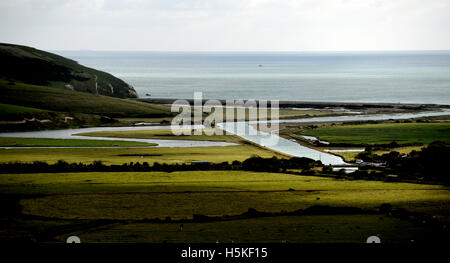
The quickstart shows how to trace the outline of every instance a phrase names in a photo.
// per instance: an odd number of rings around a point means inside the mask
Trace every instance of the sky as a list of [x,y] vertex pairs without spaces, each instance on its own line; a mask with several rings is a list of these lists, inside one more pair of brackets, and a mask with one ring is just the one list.
[[158,51],[350,51],[373,50],[450,50],[450,0],[0,0],[0,42],[21,44],[47,50],[135,50]]

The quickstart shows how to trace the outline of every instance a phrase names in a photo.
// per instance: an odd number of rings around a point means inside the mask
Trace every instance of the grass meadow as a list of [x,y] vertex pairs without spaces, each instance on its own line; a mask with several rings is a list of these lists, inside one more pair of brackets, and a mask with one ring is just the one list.
[[384,123],[382,124],[343,125],[337,126],[332,126],[320,127],[316,129],[308,130],[302,132],[303,135],[315,136],[322,140],[334,143],[359,144],[381,144],[390,143],[394,141],[400,144],[405,143],[420,143],[427,144],[436,141],[450,142],[450,123]]
[[[239,215],[251,208],[267,212],[293,211],[319,205],[354,207],[375,210],[383,203],[390,203],[395,207],[432,215],[447,221],[449,208],[448,198],[450,189],[446,186],[354,180],[350,181],[329,178],[273,173],[264,173],[237,171],[191,171],[187,172],[67,173],[37,174],[0,174],[0,191],[3,197],[10,195],[20,196],[18,203],[21,208],[21,217],[30,217],[28,223],[29,231],[53,236],[51,240],[63,240],[69,235],[76,234],[86,242],[214,242],[218,240],[224,242],[363,242],[367,236],[378,234],[387,242],[402,242],[425,237],[431,233],[426,227],[385,215],[370,214],[340,215],[286,216],[229,220],[201,223],[197,222],[185,223],[183,231],[179,231],[179,223],[156,223],[141,221],[155,218],[190,219],[196,214],[212,216]],[[22,224],[20,216],[17,221],[9,222],[9,229],[14,231],[14,226]],[[34,219],[36,223],[45,218],[46,222],[38,227],[32,224]],[[106,220],[101,227],[95,224],[99,220]],[[13,231],[12,235],[21,235]]]
[[74,139],[67,139],[33,138],[22,138],[4,137],[0,137],[0,147],[124,147],[129,146],[133,147],[140,146],[154,146],[158,145],[153,143],[137,142],[130,141],[110,140],[112,141],[104,140],[96,140]]
[[[213,129],[201,129],[201,135],[194,135],[194,130],[182,130],[181,132],[189,134],[190,135],[174,135],[171,129],[166,129],[145,130],[129,131],[106,131],[85,133],[81,133],[76,135],[99,137],[126,138],[151,139],[157,139],[180,140],[187,140],[210,141],[225,141],[229,142],[240,143],[244,142],[243,139],[235,135],[228,135],[223,131],[217,128]],[[215,134],[221,131],[223,135],[217,135]],[[206,135],[211,134],[213,135]]]
[[132,162],[147,162],[152,165],[154,162],[165,163],[189,163],[193,161],[226,162],[225,161],[231,162],[235,160],[242,161],[254,155],[257,155],[262,157],[283,156],[272,151],[249,144],[244,145],[208,147],[158,148],[78,148],[62,149],[54,148],[42,150],[43,149],[20,149],[16,148],[6,149],[0,149],[0,158],[1,162],[14,162],[19,160],[23,162],[44,161],[50,163],[55,163],[59,160],[63,160],[70,163],[74,162],[91,163],[94,161],[99,160],[106,164],[120,164]]
[[0,116],[7,115],[14,115],[19,114],[21,115],[30,113],[43,112],[44,110],[34,108],[19,106],[15,105],[5,104],[0,103]]
[[134,116],[145,117],[165,117],[174,115],[170,112],[170,108],[166,106],[149,104],[128,99],[122,99],[69,90],[64,89],[34,85],[17,82],[10,84],[6,81],[0,79],[0,88],[2,95],[0,98],[0,103],[24,106],[38,109],[62,112],[75,112],[80,113],[104,115],[112,117],[130,117]]

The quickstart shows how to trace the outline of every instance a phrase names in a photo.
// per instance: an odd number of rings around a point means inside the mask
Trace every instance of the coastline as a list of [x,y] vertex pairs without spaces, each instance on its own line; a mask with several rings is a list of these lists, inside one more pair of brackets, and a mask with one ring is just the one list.
[[[351,109],[378,108],[395,109],[412,110],[417,111],[421,111],[429,109],[450,108],[450,104],[433,104],[425,103],[421,104],[415,103],[399,103],[377,102],[333,102],[299,101],[279,101],[279,108],[312,108],[321,109],[329,107],[341,107]],[[194,103],[194,99],[176,98],[137,98],[135,99],[131,99],[137,101],[156,104],[171,104],[177,100],[187,100],[192,106]],[[221,99],[216,99],[221,103],[225,105],[227,100]],[[270,100],[267,100],[267,105],[270,106]],[[254,100],[258,103],[262,100]],[[202,99],[205,101],[209,99]]]

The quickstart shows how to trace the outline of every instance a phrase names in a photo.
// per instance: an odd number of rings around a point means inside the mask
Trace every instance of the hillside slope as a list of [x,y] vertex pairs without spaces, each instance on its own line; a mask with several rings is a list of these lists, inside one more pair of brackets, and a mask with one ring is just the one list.
[[127,99],[123,99],[91,94],[69,90],[60,89],[43,86],[0,80],[0,103],[7,104],[16,105],[38,109],[59,112],[93,114],[111,117],[144,117],[148,118],[155,117],[166,117],[174,115],[170,111],[169,107],[136,101]]
[[0,79],[0,132],[75,128],[83,127],[121,125],[129,125],[131,124],[122,123],[112,118],[170,118],[173,114],[168,106],[150,104],[127,99],[115,98],[101,95],[97,95],[75,91],[35,85],[18,82],[8,81]]
[[19,81],[24,83],[57,88],[91,93],[121,98],[134,98],[138,97],[136,92],[132,86],[108,73],[83,66],[72,60],[58,55],[29,47],[17,45],[0,43],[0,79],[4,79],[10,81]]

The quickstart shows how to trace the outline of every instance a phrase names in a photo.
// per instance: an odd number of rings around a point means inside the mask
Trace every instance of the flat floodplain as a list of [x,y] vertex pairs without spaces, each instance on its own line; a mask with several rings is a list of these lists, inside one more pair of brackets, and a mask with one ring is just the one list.
[[313,205],[350,206],[375,209],[384,203],[389,203],[416,211],[428,210],[433,211],[445,210],[450,189],[444,186],[403,183],[390,183],[371,181],[348,181],[329,178],[238,171],[191,171],[187,172],[111,173],[36,174],[1,175],[2,193],[41,194],[50,195],[41,198],[25,200],[21,203],[25,213],[62,218],[76,218],[93,219],[97,218],[124,219],[164,218],[168,216],[179,219],[192,218],[193,213],[211,216],[234,215],[242,213],[251,208],[268,212],[292,211],[298,209],[303,209]]
[[194,135],[194,129],[190,130],[182,129],[178,132],[182,132],[186,134],[175,135],[171,129],[155,129],[153,130],[146,130],[124,131],[107,131],[84,133],[76,134],[78,135],[96,137],[124,138],[151,139],[185,140],[215,141],[224,141],[238,143],[244,143],[244,140],[235,135],[227,135],[224,131],[217,129],[201,129],[201,135]]
[[[209,216],[240,215],[250,208],[265,212],[293,211],[319,205],[376,209],[383,203],[389,203],[396,207],[437,216],[442,220],[447,220],[449,208],[448,198],[450,188],[438,185],[352,180],[339,180],[330,178],[273,173],[265,173],[238,171],[191,171],[167,173],[163,172],[89,173],[15,174],[0,174],[0,190],[3,196],[20,196],[21,215],[47,219],[49,231],[58,224],[79,223],[86,224],[85,228],[75,230],[69,227],[66,233],[51,237],[62,240],[68,233],[77,234],[91,242],[137,242],[141,241],[158,242],[168,241],[173,242],[211,242],[212,238],[241,242],[249,241],[270,242],[289,240],[296,242],[357,242],[366,235],[371,235],[374,231],[383,232],[394,243],[426,234],[428,230],[413,223],[384,215],[365,214],[357,215],[284,216],[261,218],[254,218],[203,223],[196,222],[186,223],[184,232],[178,232],[179,223],[151,223],[144,220],[158,218],[162,220],[169,217],[173,220],[192,219],[194,214]],[[97,220],[116,220],[99,230],[91,231],[88,223]],[[298,235],[293,235],[294,228]]]
[[427,144],[436,141],[450,142],[450,123],[384,123],[382,124],[343,125],[337,126],[320,127],[316,129],[308,130],[301,133],[304,135],[315,136],[323,140],[333,143],[338,143],[359,144],[363,143],[370,144],[375,144],[390,143],[394,141],[400,144],[405,143],[420,143]]
[[23,162],[44,161],[50,163],[54,163],[59,160],[63,160],[70,163],[75,162],[92,163],[93,161],[100,160],[106,164],[120,164],[134,162],[147,162],[151,164],[155,162],[164,163],[189,163],[193,161],[198,161],[221,162],[227,161],[231,162],[235,160],[243,161],[253,155],[257,155],[263,157],[282,156],[272,151],[249,144],[244,145],[219,147],[195,147],[173,148],[110,148],[106,149],[90,148],[81,148],[59,149],[55,148],[42,150],[43,149],[0,149],[0,159],[3,162],[14,162],[18,160]]
[[39,138],[22,138],[4,137],[0,137],[0,147],[114,147],[137,146],[142,146],[144,147],[155,146],[158,144],[151,143],[139,142],[114,140],[110,141],[105,140],[101,140],[69,139],[61,139]]

